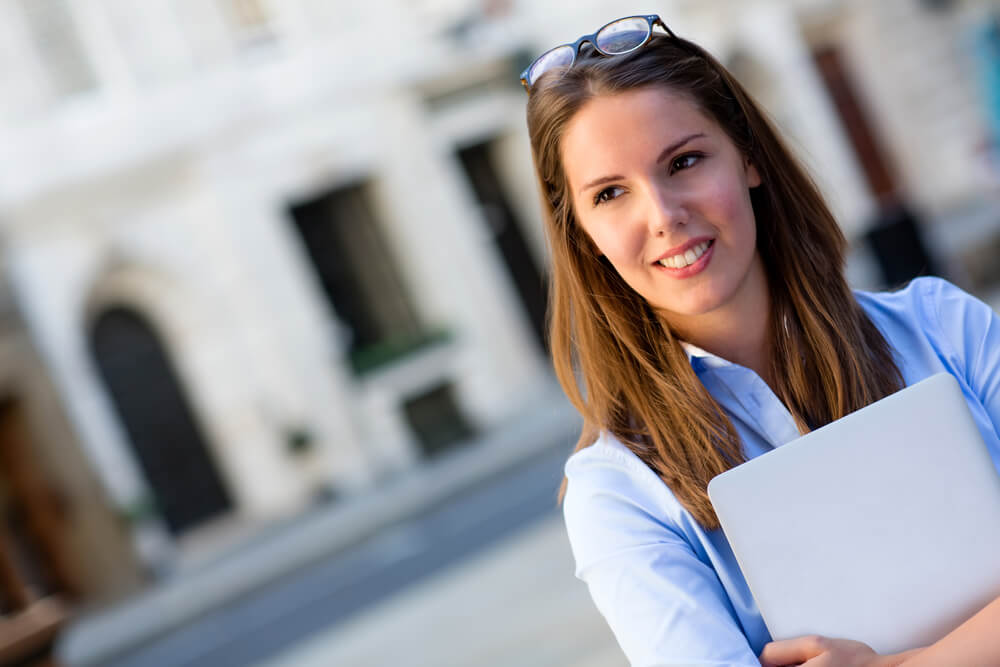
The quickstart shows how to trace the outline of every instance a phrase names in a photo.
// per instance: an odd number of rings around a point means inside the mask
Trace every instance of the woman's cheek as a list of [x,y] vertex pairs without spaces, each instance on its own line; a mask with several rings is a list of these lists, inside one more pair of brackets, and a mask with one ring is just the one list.
[[719,217],[728,228],[728,235],[734,238],[741,238],[752,237],[755,231],[752,210],[738,191],[732,192],[720,193],[717,199]]
[[636,244],[635,235],[626,232],[617,226],[610,224],[601,226],[599,234],[593,237],[598,249],[611,260],[613,264],[620,265],[624,259],[631,255]]

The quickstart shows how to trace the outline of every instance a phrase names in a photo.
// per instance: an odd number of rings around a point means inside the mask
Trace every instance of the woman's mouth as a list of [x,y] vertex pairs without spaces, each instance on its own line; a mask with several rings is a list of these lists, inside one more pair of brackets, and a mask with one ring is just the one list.
[[654,263],[662,267],[671,274],[677,277],[686,277],[697,274],[706,267],[714,249],[714,238],[702,242],[680,253],[661,259]]
[[681,269],[693,264],[701,257],[712,244],[714,240],[709,240],[701,243],[681,253],[661,259],[658,263],[668,268]]

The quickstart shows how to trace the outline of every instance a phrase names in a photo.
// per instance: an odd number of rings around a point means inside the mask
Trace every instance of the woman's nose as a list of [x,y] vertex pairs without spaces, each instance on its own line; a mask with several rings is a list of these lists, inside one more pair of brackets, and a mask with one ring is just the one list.
[[685,214],[683,208],[676,198],[658,188],[650,188],[647,197],[646,214],[647,224],[650,235],[655,236],[667,235],[676,225],[685,223]]

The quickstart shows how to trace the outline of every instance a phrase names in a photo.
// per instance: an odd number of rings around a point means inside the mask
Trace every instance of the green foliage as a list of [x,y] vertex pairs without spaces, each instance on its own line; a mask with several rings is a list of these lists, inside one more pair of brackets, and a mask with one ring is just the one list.
[[349,358],[352,369],[356,375],[361,376],[412,354],[421,349],[449,341],[452,337],[451,331],[444,329],[435,329],[415,334],[408,334],[387,338],[379,342],[352,351]]

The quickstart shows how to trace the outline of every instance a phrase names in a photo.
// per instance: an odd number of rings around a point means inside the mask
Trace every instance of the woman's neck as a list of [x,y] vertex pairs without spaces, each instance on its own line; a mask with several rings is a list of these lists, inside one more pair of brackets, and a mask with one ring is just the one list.
[[770,362],[771,320],[771,302],[764,275],[761,269],[742,286],[740,294],[718,309],[679,322],[671,321],[671,325],[682,339],[717,356],[755,371],[768,385],[773,387]]

